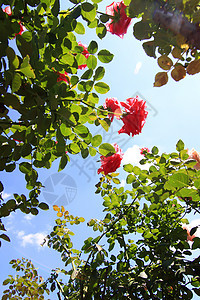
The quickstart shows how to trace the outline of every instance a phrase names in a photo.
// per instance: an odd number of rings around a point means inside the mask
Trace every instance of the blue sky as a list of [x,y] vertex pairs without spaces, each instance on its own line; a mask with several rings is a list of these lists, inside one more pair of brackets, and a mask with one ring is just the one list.
[[[155,59],[146,56],[142,47],[142,43],[134,38],[132,32],[133,25],[131,25],[123,39],[109,33],[103,40],[97,39],[94,30],[86,29],[87,34],[83,36],[77,34],[77,40],[87,44],[93,39],[97,41],[100,49],[107,49],[115,55],[112,63],[106,65],[106,74],[103,80],[110,85],[110,91],[105,95],[100,96],[100,104],[104,103],[106,97],[115,97],[122,102],[138,93],[147,101],[147,106],[150,111],[145,125],[140,135],[131,138],[124,134],[118,135],[119,125],[117,121],[113,122],[109,132],[105,133],[97,127],[93,129],[94,133],[103,134],[105,142],[113,143],[117,140],[124,153],[124,163],[131,162],[136,165],[140,159],[139,148],[144,147],[152,148],[155,144],[163,152],[175,151],[176,142],[181,138],[185,143],[186,147],[190,149],[194,147],[198,152],[200,149],[199,130],[200,126],[199,109],[199,83],[200,75],[188,76],[179,83],[170,78],[168,84],[160,88],[153,87],[154,78],[156,73],[161,71]],[[43,239],[50,231],[53,226],[56,215],[52,208],[47,212],[40,211],[38,216],[27,215],[17,212],[6,218],[5,222],[8,234],[11,238],[11,243],[3,242],[1,250],[1,262],[0,283],[13,271],[9,264],[10,259],[23,257],[31,259],[40,274],[45,278],[49,275],[51,269],[62,266],[58,253],[53,250],[40,246]],[[95,185],[98,181],[97,170],[100,166],[97,156],[84,160],[78,156],[71,156],[71,161],[61,173],[61,177],[57,179],[57,186],[52,178],[56,178],[58,163],[54,164],[50,170],[39,170],[39,177],[40,181],[53,184],[53,190],[48,193],[59,196],[66,196],[65,208],[73,215],[83,216],[87,222],[92,218],[102,219],[102,198],[95,194]],[[28,194],[25,185],[24,175],[16,171],[10,174],[2,171],[1,180],[4,184],[4,197],[8,199],[14,192]],[[71,228],[76,234],[73,240],[76,247],[81,247],[83,240],[94,233],[84,225],[76,227]],[[40,201],[48,201],[47,194],[43,191]],[[112,2],[107,0],[100,4],[105,12],[105,6]],[[71,189],[65,184],[65,179],[71,182]],[[0,295],[3,290],[0,285]],[[124,179],[122,174],[120,179]]]

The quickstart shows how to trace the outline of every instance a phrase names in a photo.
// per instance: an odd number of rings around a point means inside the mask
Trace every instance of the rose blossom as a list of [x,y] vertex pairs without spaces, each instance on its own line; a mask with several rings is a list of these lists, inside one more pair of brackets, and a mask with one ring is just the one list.
[[114,118],[115,115],[117,119],[120,119],[120,115],[122,114],[119,101],[115,98],[106,98],[104,105],[103,105],[105,109],[107,109],[112,112],[114,113],[108,115],[111,121],[112,122]]
[[103,156],[100,157],[101,161],[101,166],[98,170],[98,174],[103,171],[106,176],[109,173],[115,172],[117,168],[119,168],[121,163],[122,157],[123,159],[123,155],[122,151],[116,143],[112,146],[116,149],[114,150],[117,152],[112,155],[107,157]]
[[193,159],[197,161],[197,163],[193,168],[197,170],[199,170],[200,168],[200,156],[198,152],[193,148],[194,149],[189,150],[191,151],[187,150],[187,155],[188,153],[189,157],[188,159]]
[[[83,47],[83,49],[82,54],[87,58],[88,58],[90,54],[89,53],[87,49],[87,46],[83,44],[80,42],[78,42],[78,45],[82,47]],[[83,64],[79,66],[78,65],[78,69],[82,69],[81,70],[85,68],[86,66],[87,68],[87,64]]]
[[140,153],[141,155],[145,155],[145,152],[150,152],[150,150],[146,147],[144,147],[140,149]]
[[191,237],[190,232],[191,228],[192,229],[190,225],[184,224],[182,224],[182,228],[187,231],[187,241],[193,241],[193,240],[196,236],[194,233]]
[[127,17],[125,10],[126,6],[123,1],[119,2],[114,2],[110,5],[106,7],[106,14],[113,16],[112,20],[108,23],[106,25],[107,30],[113,34],[115,34],[122,38],[123,38],[124,34],[126,34],[128,28],[130,24],[132,19],[129,17]]
[[145,107],[146,102],[142,100],[138,100],[138,97],[134,98],[127,98],[126,103],[122,102],[121,101],[121,105],[125,108],[125,112],[127,112],[121,118],[124,124],[122,128],[118,131],[119,135],[121,133],[126,133],[133,136],[138,134],[142,132],[141,131],[145,123],[148,112],[145,110],[146,106]]

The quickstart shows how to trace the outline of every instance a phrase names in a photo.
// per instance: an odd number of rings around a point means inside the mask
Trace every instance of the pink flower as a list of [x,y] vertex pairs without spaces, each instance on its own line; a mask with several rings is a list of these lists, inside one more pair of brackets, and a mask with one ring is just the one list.
[[[78,45],[82,47],[83,47],[83,49],[82,54],[87,58],[88,58],[90,54],[89,53],[87,49],[87,46],[83,44],[80,42],[78,42]],[[83,64],[79,66],[78,65],[78,69],[82,69],[81,70],[85,68],[86,66],[87,68],[87,64]]]
[[193,168],[197,170],[199,170],[200,168],[200,156],[198,152],[193,148],[194,149],[189,150],[191,151],[187,150],[187,155],[188,153],[189,157],[188,159],[193,159],[197,161],[197,163]]
[[115,115],[117,119],[120,119],[120,116],[122,113],[119,101],[115,98],[106,98],[104,105],[103,105],[105,109],[107,109],[112,112],[114,113],[108,115],[111,121],[112,122],[114,118]]
[[187,230],[187,241],[193,241],[193,240],[196,236],[194,233],[191,237],[190,232],[191,228],[192,229],[190,225],[184,224],[182,224],[182,228],[185,230]]
[[138,97],[134,98],[127,98],[126,103],[122,102],[121,101],[121,105],[125,108],[125,112],[127,112],[121,118],[124,124],[122,128],[118,131],[119,135],[121,133],[126,133],[133,136],[138,134],[142,132],[141,131],[146,121],[146,119],[148,112],[145,110],[146,106],[145,107],[146,102],[142,100],[138,100]]
[[146,147],[144,147],[140,149],[140,153],[141,155],[145,155],[146,152],[150,152],[150,150]]
[[112,18],[111,22],[110,22],[106,24],[107,30],[113,34],[115,34],[122,38],[123,38],[124,34],[126,34],[128,28],[130,24],[132,19],[129,17],[127,17],[125,10],[126,7],[123,1],[119,2],[114,2],[110,5],[106,7],[106,14],[113,16],[115,18]]
[[70,80],[67,72],[65,70],[65,73],[63,74],[59,72],[56,72],[59,76],[58,75],[57,82],[63,81],[69,83]]
[[5,9],[2,9],[4,12],[10,16],[12,15],[12,12],[10,6],[6,6]]
[[107,157],[103,156],[100,157],[101,161],[101,166],[98,170],[98,175],[100,172],[104,172],[105,176],[106,175],[109,173],[115,172],[117,168],[119,168],[121,164],[121,161],[123,157],[123,155],[122,151],[116,143],[112,146],[114,146],[116,153],[115,153],[112,155]]

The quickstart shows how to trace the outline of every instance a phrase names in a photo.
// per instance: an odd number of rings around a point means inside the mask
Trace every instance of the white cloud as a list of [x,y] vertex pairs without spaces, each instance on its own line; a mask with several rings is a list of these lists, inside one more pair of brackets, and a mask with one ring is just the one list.
[[35,216],[31,214],[28,214],[24,216],[24,220],[27,221],[31,221]]
[[124,154],[122,162],[122,164],[126,164],[130,163],[134,166],[138,166],[139,167],[143,170],[148,170],[150,166],[150,164],[148,164],[142,165],[138,162],[144,158],[144,156],[140,154],[140,148],[143,148],[136,145],[135,145],[132,147],[127,149]]
[[45,232],[40,232],[27,234],[26,235],[24,231],[18,231],[17,233],[17,237],[20,239],[22,248],[23,247],[26,247],[28,245],[34,245],[38,247],[38,249],[41,249],[41,245],[44,241],[44,240],[47,235]]
[[135,75],[138,74],[142,66],[142,62],[139,61],[139,63],[138,61],[134,70],[134,73]]
[[126,182],[126,180],[122,179],[121,182],[120,186],[123,187],[125,186]]
[[4,200],[5,200],[11,196],[11,194],[4,192],[2,192],[1,195]]

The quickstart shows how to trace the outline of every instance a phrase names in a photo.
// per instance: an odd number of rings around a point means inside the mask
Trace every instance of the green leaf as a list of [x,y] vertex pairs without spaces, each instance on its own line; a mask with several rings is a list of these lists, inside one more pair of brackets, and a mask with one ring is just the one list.
[[89,70],[85,71],[81,77],[81,79],[90,79],[91,78],[93,74],[93,70],[91,69],[87,69]]
[[102,82],[99,82],[95,84],[94,87],[96,91],[97,92],[101,94],[103,94],[107,93],[110,89],[110,88],[106,83]]
[[6,54],[8,58],[10,67],[12,69],[17,69],[19,66],[19,60],[16,54],[15,55],[15,51],[10,47],[9,46],[6,50]]
[[193,291],[199,296],[200,296],[200,288],[192,288]]
[[91,22],[95,19],[96,15],[96,10],[95,6],[90,3],[86,2],[87,3],[82,3],[81,6],[81,13],[83,17],[84,18],[89,21]]
[[70,66],[72,66],[74,62],[74,56],[71,54],[67,54],[69,53],[65,54],[61,57],[60,62],[64,64],[66,64]]
[[91,143],[93,147],[98,147],[102,142],[102,136],[100,135],[96,135],[92,138]]
[[131,164],[127,164],[123,166],[123,168],[126,172],[131,173],[133,172],[133,166]]
[[60,160],[58,171],[59,172],[63,170],[66,166],[68,162],[68,158],[66,154],[63,154]]
[[89,153],[89,152],[88,148],[84,149],[81,149],[81,154],[83,158],[84,159],[88,157]]
[[[10,242],[10,238],[5,234],[1,234],[0,237],[0,239],[4,239],[6,241]],[[5,284],[4,283],[4,285],[5,285]]]
[[142,19],[142,21],[135,23],[134,27],[132,28],[134,28],[133,33],[136,39],[140,40],[147,39],[151,38],[153,31],[153,30],[150,26],[148,21],[146,22],[145,23]]
[[97,80],[101,80],[104,76],[105,72],[105,69],[104,68],[100,66],[101,67],[98,67],[95,71],[94,80],[99,81]]
[[111,120],[106,119],[101,119],[103,120],[100,119],[98,120],[99,122],[106,132],[108,132],[110,125],[111,124],[107,122]]
[[48,204],[47,204],[43,202],[42,202],[40,203],[39,203],[38,207],[43,210],[48,210],[49,208]]
[[176,150],[179,152],[184,149],[184,145],[185,146],[182,140],[179,140],[176,145]]
[[107,30],[105,25],[101,23],[96,27],[96,32],[97,36],[101,39],[105,37],[107,33]]
[[14,73],[13,79],[12,82],[12,91],[13,93],[18,91],[21,85],[22,81],[21,79],[21,75],[18,73]]
[[92,157],[96,155],[97,151],[97,150],[92,147],[89,147],[89,153]]
[[179,172],[172,174],[169,178],[169,184],[177,188],[186,187],[184,186],[189,186],[189,176],[187,174]]
[[59,0],[55,0],[54,4],[51,10],[52,14],[56,17],[58,16],[60,8],[60,4]]
[[98,45],[96,41],[91,41],[87,49],[89,53],[94,54],[96,53],[98,49]]
[[198,189],[200,189],[200,179],[196,179],[194,182],[194,186]]
[[85,34],[85,28],[83,24],[79,22],[78,21],[76,25],[75,32],[78,34],[83,34],[81,35]]
[[80,136],[84,138],[88,136],[89,132],[89,130],[86,126],[82,125],[78,125],[74,128],[74,132],[78,134]]
[[104,156],[109,156],[115,153],[116,153],[115,149],[111,144],[107,143],[104,143],[100,145],[99,150],[100,154]]
[[27,55],[23,60],[22,65],[21,63],[20,69],[16,70],[22,72],[23,74],[29,78],[33,78],[33,79],[35,78],[35,74],[33,70],[33,69],[29,63],[29,56]]
[[200,248],[200,238],[196,237],[193,239],[192,250],[194,250]]
[[87,64],[88,68],[94,70],[96,68],[97,64],[97,58],[95,56],[91,55],[87,58]]
[[9,210],[15,208],[16,206],[16,201],[14,199],[10,199],[12,200],[8,200],[6,203],[6,206]]
[[116,184],[120,184],[121,183],[119,179],[117,178],[113,178],[112,181]]
[[0,191],[1,193],[4,189],[4,187],[1,181],[0,182]]
[[60,126],[60,131],[63,136],[69,136],[72,132],[70,127],[67,127],[63,122]]
[[103,63],[107,63],[111,62],[114,56],[113,54],[108,51],[108,50],[105,49],[98,52],[100,53],[96,54],[98,55],[98,59]]
[[151,152],[155,155],[157,155],[159,151],[157,147],[155,146],[154,146],[151,151],[153,151]]
[[126,179],[126,183],[129,184],[131,184],[134,180],[135,182],[135,178],[136,179],[134,175],[130,174],[129,174]]
[[156,58],[155,52],[156,48],[156,47],[153,41],[147,41],[149,42],[144,42],[142,45],[145,52],[148,56]]
[[22,173],[29,174],[32,172],[32,167],[31,163],[27,162],[23,162],[19,164],[19,169]]
[[69,146],[69,147],[73,154],[76,154],[80,152],[81,150],[79,146],[77,146],[79,145],[75,143],[71,143]]

